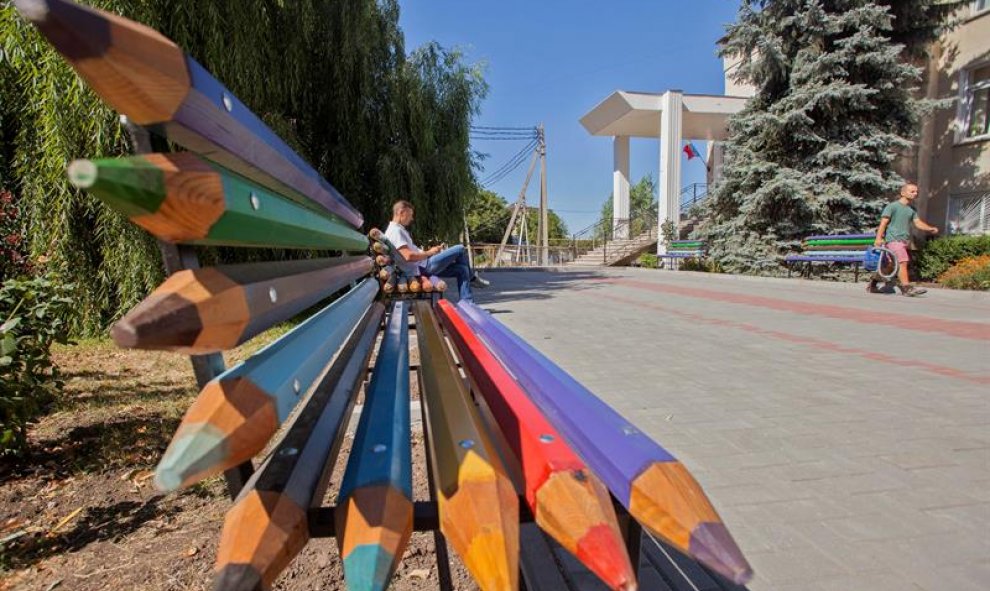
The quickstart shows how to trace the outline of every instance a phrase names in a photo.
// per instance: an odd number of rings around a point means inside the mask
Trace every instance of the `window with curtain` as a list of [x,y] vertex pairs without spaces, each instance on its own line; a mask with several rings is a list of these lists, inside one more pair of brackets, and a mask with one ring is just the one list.
[[949,200],[947,223],[947,234],[985,234],[990,233],[990,191],[980,193],[971,193],[951,196]]
[[990,63],[968,70],[965,76],[965,88],[963,102],[965,109],[963,134],[964,138],[976,138],[984,136],[990,136]]

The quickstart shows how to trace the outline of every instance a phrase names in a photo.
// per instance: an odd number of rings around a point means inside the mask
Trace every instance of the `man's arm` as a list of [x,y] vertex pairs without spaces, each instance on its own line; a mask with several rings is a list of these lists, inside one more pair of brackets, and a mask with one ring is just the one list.
[[419,252],[412,252],[408,246],[398,247],[398,252],[406,262],[417,262],[428,258],[440,252],[440,246],[435,246],[425,251]]
[[932,226],[924,222],[921,218],[916,216],[914,219],[914,226],[919,229],[926,232],[933,234],[938,234],[939,231],[937,227]]
[[881,222],[876,232],[876,236],[874,246],[881,246],[883,242],[885,231],[890,221],[891,217],[882,217]]

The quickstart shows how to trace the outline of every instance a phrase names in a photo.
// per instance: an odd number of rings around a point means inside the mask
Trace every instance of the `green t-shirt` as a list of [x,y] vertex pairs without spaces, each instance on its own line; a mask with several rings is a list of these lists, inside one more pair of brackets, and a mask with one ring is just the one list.
[[899,199],[885,206],[881,218],[890,218],[890,222],[887,226],[884,238],[886,242],[903,241],[907,241],[910,239],[912,222],[917,218],[917,211],[911,206],[902,204]]

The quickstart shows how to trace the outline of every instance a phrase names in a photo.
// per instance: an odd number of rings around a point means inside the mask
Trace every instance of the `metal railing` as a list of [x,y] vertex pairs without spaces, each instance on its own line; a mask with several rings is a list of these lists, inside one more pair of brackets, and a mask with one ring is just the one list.
[[[540,247],[536,245],[522,244],[507,244],[502,250],[501,257],[496,265],[496,259],[500,244],[488,243],[473,243],[470,248],[475,268],[482,269],[496,267],[540,266]],[[558,266],[574,261],[579,255],[575,245],[571,239],[550,240],[548,249],[547,266]]]
[[586,253],[601,251],[602,263],[606,265],[625,256],[642,247],[642,242],[655,240],[658,232],[657,211],[657,204],[653,203],[648,207],[632,212],[629,218],[618,219],[607,217],[572,235],[571,242],[575,260]]
[[687,210],[705,200],[708,195],[708,184],[704,183],[694,183],[683,188],[680,194],[680,203],[682,212],[686,212]]

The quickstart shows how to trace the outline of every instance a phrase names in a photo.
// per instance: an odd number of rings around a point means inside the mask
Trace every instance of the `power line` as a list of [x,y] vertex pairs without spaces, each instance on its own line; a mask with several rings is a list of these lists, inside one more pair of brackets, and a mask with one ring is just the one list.
[[472,131],[477,130],[509,131],[530,131],[535,133],[538,129],[534,126],[524,127],[500,126],[487,126],[473,125],[469,127]]
[[483,180],[483,186],[489,187],[500,181],[519,168],[526,162],[529,153],[524,153],[509,163],[504,169],[490,175]]
[[521,140],[534,139],[538,138],[538,133],[526,133],[506,132],[492,133],[486,132],[484,133],[471,131],[470,135],[471,139],[482,140]]
[[516,153],[495,170],[487,175],[481,182],[482,186],[487,187],[497,182],[515,170],[525,162],[527,157],[538,145],[538,140],[534,140],[530,142],[522,149]]
[[482,185],[487,188],[497,183],[522,166],[527,160],[527,158],[532,151],[531,150],[521,154],[512,161],[508,163],[503,169],[483,179]]

